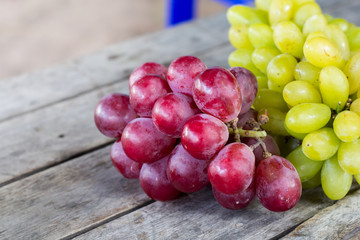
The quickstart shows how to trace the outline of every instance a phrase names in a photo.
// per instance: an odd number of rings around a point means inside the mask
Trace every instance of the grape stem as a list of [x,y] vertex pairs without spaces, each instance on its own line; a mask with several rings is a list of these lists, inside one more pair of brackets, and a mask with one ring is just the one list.
[[229,122],[232,130],[233,130],[234,138],[235,142],[241,142],[240,137],[239,129],[237,127],[238,118],[235,118],[235,119]]
[[[237,130],[240,136],[243,137],[250,137],[257,138],[266,137],[267,135],[266,131],[264,130],[260,131],[254,130],[246,130],[241,128],[237,128]],[[229,134],[234,134],[234,132],[232,128],[229,128]]]

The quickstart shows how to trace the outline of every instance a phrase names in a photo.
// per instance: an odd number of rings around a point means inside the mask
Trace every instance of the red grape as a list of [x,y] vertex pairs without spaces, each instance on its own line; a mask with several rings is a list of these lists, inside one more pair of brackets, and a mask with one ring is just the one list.
[[114,143],[111,149],[111,155],[110,153],[111,159],[113,164],[120,173],[125,177],[131,179],[135,179],[139,177],[140,171],[143,164],[138,162],[136,162],[131,159],[127,156],[123,150],[123,148],[120,139]]
[[293,165],[289,161],[284,158],[279,156],[274,155],[261,161],[256,170],[256,194],[259,200],[263,206],[272,211],[280,212],[288,210],[295,206],[300,198],[301,194],[301,182],[298,174]]
[[167,73],[167,69],[164,65],[154,62],[147,62],[145,63],[134,70],[131,74],[129,78],[129,88],[131,88],[134,83],[146,75],[153,74],[158,75],[166,79]]
[[130,90],[130,103],[133,108],[138,115],[142,117],[151,117],[153,105],[154,105],[157,99],[165,95],[171,91],[166,81],[161,77],[157,75],[146,75],[133,84]]
[[106,136],[113,138],[120,138],[123,131],[127,123],[136,118],[136,113],[132,108],[129,103],[129,98],[127,95],[119,93],[113,93],[107,95],[103,98],[99,102],[96,107],[94,117],[95,123],[99,131]]
[[225,122],[228,122],[235,119],[240,112],[241,108],[241,96],[240,89],[236,80],[234,76],[230,72],[223,68],[219,67],[214,67],[205,70],[196,77],[193,87],[193,97],[196,104],[200,110],[204,112],[214,116]]
[[198,74],[206,69],[206,65],[198,58],[193,56],[183,56],[174,60],[169,66],[167,76],[167,80],[170,86],[173,91],[190,95],[192,94],[192,89],[193,83],[195,78]]
[[157,129],[153,123],[152,119],[148,118],[138,118],[131,121],[125,128],[122,135],[121,140],[124,151],[128,157],[135,161],[142,163],[150,163],[158,160],[168,155],[172,150],[175,144],[176,139],[170,137],[161,132]]
[[173,186],[177,189],[182,192],[189,193],[195,192],[206,186],[209,182],[207,175],[207,168],[210,162],[197,159],[193,157],[183,148],[182,144],[178,144],[170,155],[168,161],[167,174],[170,181]]
[[219,191],[214,188],[212,189],[215,198],[218,202],[221,205],[225,208],[233,210],[243,209],[249,205],[253,199],[255,195],[255,177],[253,177],[253,179],[250,184],[249,187],[244,190],[237,193],[231,194],[225,194]]
[[172,186],[167,176],[166,171],[167,167],[168,155],[160,160],[153,163],[144,163],[140,172],[139,181],[140,179],[140,184],[145,193],[151,198],[155,200],[162,201],[168,201],[177,198],[180,192]]
[[211,183],[214,188],[219,191],[226,194],[234,194],[244,190],[249,187],[253,178],[255,169],[255,157],[251,149],[246,145],[242,143],[232,143],[225,146],[214,158],[210,164],[208,170],[208,176]]
[[191,117],[200,112],[192,98],[186,95],[179,93],[168,93],[168,94],[158,99],[155,104],[153,108],[152,114],[152,118],[155,124],[159,130],[170,136],[175,137],[180,137],[182,129],[187,120]]
[[205,114],[197,114],[189,119],[184,126],[181,137],[181,141],[184,148],[194,157],[198,159],[202,159],[207,160],[211,159],[226,143],[229,137],[227,126],[223,122],[216,118],[212,116]]
[[251,107],[255,99],[258,89],[258,84],[257,80],[255,76],[252,72],[245,68],[239,67],[234,67],[229,69],[229,71],[233,74],[237,81],[240,88],[241,95],[242,99],[242,105],[240,114],[243,114],[247,112]]
[[[267,149],[267,151],[274,155],[280,155],[280,150],[276,142],[272,136],[268,135],[261,141],[263,141]],[[253,150],[254,156],[255,154],[256,166],[264,159],[263,155],[264,151],[262,147],[262,146],[259,145]],[[255,144],[259,142],[258,141],[256,138],[252,138],[246,137],[245,138],[241,138],[241,141],[247,145],[250,146]]]

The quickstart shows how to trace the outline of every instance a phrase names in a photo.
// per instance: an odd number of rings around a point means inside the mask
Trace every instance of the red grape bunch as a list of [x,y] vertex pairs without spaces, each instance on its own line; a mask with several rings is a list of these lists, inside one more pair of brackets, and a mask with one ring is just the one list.
[[141,187],[150,198],[161,201],[176,199],[182,193],[193,193],[211,184],[215,199],[224,207],[230,209],[241,209],[249,205],[256,195],[263,206],[272,211],[285,211],[294,207],[301,195],[301,184],[299,176],[292,164],[280,155],[280,151],[274,139],[260,127],[266,122],[266,114],[259,114],[251,107],[257,94],[258,86],[256,78],[249,70],[239,67],[227,69],[220,67],[207,67],[199,58],[192,56],[183,56],[174,60],[167,68],[159,63],[147,62],[140,66],[131,73],[129,81],[129,96],[119,93],[113,93],[106,96],[97,104],[95,111],[95,123],[100,132],[109,137],[118,139],[111,148],[111,159],[115,167],[124,177],[132,179],[139,178]]

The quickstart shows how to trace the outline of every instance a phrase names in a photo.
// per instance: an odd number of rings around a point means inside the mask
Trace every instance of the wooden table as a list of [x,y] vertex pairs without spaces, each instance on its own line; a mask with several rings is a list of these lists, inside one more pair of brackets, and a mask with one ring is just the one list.
[[[6,80],[0,81],[0,219],[0,239],[219,239],[269,239],[276,238],[295,239],[360,239],[360,191],[356,183],[346,198],[336,202],[328,200],[319,188],[304,192],[298,204],[290,211],[279,213],[269,212],[255,200],[245,210],[233,211],[223,209],[214,199],[209,188],[170,202],[156,202],[148,198],[142,191],[137,180],[128,180],[119,175],[112,165],[108,155],[113,140],[103,137],[94,126],[93,113],[96,103],[107,93],[118,91],[126,93],[129,73],[136,67],[146,61],[157,61],[167,65],[178,56],[190,54],[200,57],[209,66],[227,66],[227,56],[233,50],[227,39],[228,25],[224,15],[215,17],[144,36],[110,47],[99,52],[49,69]],[[356,0],[322,0],[320,3],[324,11],[338,17],[343,17],[359,25],[360,2]]]

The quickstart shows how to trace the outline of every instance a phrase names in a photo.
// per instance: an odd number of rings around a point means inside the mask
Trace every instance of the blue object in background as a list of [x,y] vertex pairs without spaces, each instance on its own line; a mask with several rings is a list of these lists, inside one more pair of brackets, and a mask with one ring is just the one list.
[[[198,0],[167,0],[166,13],[166,26],[173,26],[179,23],[180,23],[191,20],[195,17],[197,10],[197,4]],[[248,4],[252,2],[252,0],[214,0],[228,7],[235,4]]]

